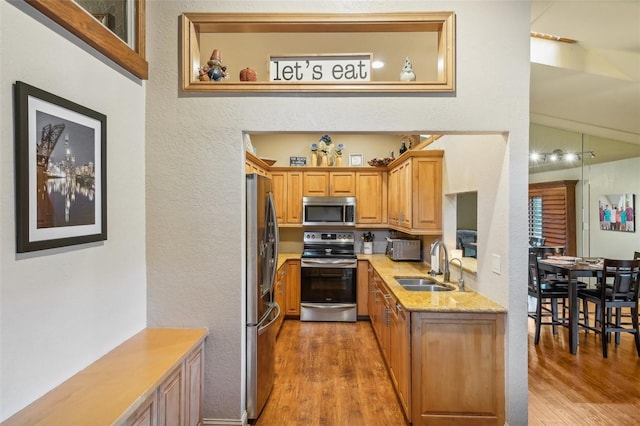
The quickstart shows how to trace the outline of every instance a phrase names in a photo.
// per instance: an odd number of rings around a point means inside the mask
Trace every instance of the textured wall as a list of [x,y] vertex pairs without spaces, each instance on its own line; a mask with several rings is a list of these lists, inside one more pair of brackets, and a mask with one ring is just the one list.
[[[0,120],[0,260],[0,421],[9,416],[86,366],[145,326],[146,319],[144,213],[144,133],[145,93],[143,84],[51,22],[24,1],[0,1],[0,90],[2,94]],[[108,238],[105,242],[17,255],[15,245],[12,83],[20,80],[107,115],[107,204]]]
[[[147,214],[148,322],[153,325],[209,326],[211,333],[206,345],[205,418],[238,421],[244,412],[244,334],[243,325],[244,231],[244,161],[242,132],[404,132],[410,130],[428,134],[444,131],[501,133],[507,135],[502,158],[478,153],[478,159],[492,165],[497,175],[496,196],[480,200],[479,208],[492,212],[486,244],[489,252],[502,255],[502,275],[492,274],[486,292],[523,309],[509,311],[507,335],[507,419],[510,424],[526,424],[527,376],[525,287],[519,285],[526,271],[526,173],[528,134],[529,44],[529,2],[495,1],[488,2],[374,1],[262,1],[208,1],[190,2],[156,1],[147,3],[148,34],[147,48],[150,70],[147,92]],[[249,96],[180,93],[179,86],[178,16],[183,12],[291,12],[294,8],[296,12],[380,12],[428,10],[454,10],[457,15],[457,94],[438,96],[379,95],[351,96],[306,94]]]

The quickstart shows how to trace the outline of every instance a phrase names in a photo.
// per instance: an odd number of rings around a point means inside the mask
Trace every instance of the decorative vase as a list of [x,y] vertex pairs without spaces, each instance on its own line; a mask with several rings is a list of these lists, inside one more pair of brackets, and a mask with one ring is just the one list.
[[335,162],[335,166],[340,167],[342,166],[342,156],[336,156]]
[[318,163],[317,152],[313,151],[311,153],[311,166],[313,167],[317,167]]
[[328,165],[328,157],[326,153],[322,153],[321,155],[321,159],[320,166],[323,167],[327,167]]

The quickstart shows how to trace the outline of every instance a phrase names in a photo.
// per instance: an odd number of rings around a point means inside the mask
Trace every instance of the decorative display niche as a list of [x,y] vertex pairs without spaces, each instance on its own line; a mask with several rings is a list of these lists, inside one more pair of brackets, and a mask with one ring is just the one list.
[[[444,92],[455,92],[455,16],[453,12],[422,12],[387,14],[241,14],[185,13],[181,18],[182,67],[182,90],[189,92]],[[198,77],[206,71],[207,62],[215,58],[217,65],[225,66],[222,79],[219,72],[210,74],[216,78],[204,82]],[[408,80],[405,75],[407,62],[411,64],[416,80]],[[240,78],[240,71],[251,68],[252,79]],[[378,61],[384,62],[382,69],[374,66]]]

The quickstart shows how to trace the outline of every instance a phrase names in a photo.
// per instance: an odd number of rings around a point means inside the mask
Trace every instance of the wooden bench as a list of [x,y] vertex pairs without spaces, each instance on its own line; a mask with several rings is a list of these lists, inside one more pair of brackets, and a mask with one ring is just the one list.
[[90,425],[200,425],[202,421],[202,395],[204,359],[204,341],[209,331],[205,329],[146,328],[17,413],[3,422],[0,426],[49,425],[57,426]]

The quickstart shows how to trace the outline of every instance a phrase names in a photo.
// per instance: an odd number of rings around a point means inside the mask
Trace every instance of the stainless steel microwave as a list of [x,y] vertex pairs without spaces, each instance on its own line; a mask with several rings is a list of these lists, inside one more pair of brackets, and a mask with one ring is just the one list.
[[355,226],[356,222],[356,201],[355,197],[303,197],[303,225],[312,226]]

